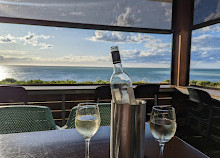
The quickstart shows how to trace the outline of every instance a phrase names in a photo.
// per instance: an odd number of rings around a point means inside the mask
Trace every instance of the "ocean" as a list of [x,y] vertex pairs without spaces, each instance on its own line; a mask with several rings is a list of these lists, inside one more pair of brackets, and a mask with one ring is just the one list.
[[[79,82],[88,81],[105,80],[109,80],[113,71],[111,67],[87,67],[53,66],[8,66],[2,65],[0,68],[0,80],[7,78],[13,78],[17,80],[25,80],[23,81],[38,79],[46,81],[59,80],[73,80]],[[152,83],[156,83],[161,82],[165,80],[170,79],[170,68],[125,68],[125,70],[129,75],[133,81],[143,81]],[[220,80],[220,69],[191,69],[190,74],[190,80],[203,80],[216,82]]]

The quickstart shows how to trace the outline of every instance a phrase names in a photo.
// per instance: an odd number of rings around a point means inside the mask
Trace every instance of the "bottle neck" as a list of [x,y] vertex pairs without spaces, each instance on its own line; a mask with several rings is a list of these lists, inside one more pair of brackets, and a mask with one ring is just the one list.
[[115,63],[117,64],[112,64],[114,65],[113,68],[113,72],[116,73],[123,73],[124,71],[121,63]]

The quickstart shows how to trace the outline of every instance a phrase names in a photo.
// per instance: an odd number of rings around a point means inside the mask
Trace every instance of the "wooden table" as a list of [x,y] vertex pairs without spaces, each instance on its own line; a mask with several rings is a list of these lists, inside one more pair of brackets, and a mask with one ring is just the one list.
[[[0,157],[3,158],[84,158],[84,140],[78,133],[75,129],[69,129],[65,130],[58,130],[35,132],[24,133],[12,134],[0,135]],[[207,158],[207,156],[178,138],[175,137],[167,143],[165,147],[165,158]],[[94,137],[92,138],[90,146],[90,158],[109,158],[110,139],[109,141],[110,127],[106,126],[107,127],[101,127]],[[158,144],[152,136],[149,129],[149,125],[146,123],[146,127],[145,138],[146,138],[145,145],[145,158],[158,158],[159,150]]]

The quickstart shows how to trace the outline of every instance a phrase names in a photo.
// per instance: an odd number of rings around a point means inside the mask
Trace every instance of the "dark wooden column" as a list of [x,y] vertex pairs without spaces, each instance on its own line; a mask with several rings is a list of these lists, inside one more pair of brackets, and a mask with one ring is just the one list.
[[173,16],[172,22],[173,40],[172,53],[171,74],[171,83],[172,85],[183,86],[187,86],[189,83],[189,76],[190,62],[191,42],[192,28],[193,22],[193,18],[194,0],[173,0]]

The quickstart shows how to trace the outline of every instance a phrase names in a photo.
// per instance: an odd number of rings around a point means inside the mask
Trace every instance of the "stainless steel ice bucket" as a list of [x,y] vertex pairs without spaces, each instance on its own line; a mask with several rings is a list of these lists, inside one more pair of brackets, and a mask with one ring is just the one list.
[[110,147],[110,158],[144,158],[144,153],[145,131],[145,126],[146,106],[146,102],[142,100],[136,100],[136,105],[122,104],[111,103],[111,126]]

